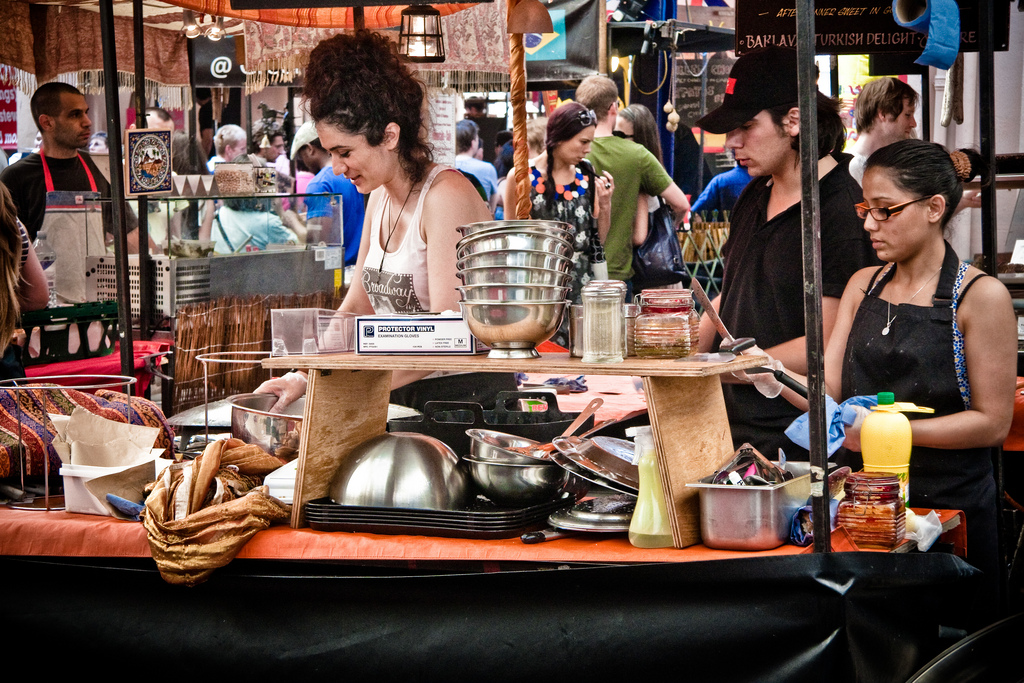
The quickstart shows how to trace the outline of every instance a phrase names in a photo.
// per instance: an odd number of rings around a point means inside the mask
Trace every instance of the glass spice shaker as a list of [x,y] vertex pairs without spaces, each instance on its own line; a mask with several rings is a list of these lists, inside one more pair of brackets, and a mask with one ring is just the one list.
[[619,281],[597,280],[589,283],[583,287],[581,294],[583,306],[583,352],[582,363],[618,363],[623,361],[625,322],[623,307],[626,289],[625,283]]

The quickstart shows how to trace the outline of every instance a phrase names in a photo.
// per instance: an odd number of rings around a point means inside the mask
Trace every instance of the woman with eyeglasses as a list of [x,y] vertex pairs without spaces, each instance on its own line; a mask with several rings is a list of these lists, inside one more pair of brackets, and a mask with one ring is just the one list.
[[[608,172],[599,177],[585,157],[589,153],[596,126],[595,113],[574,101],[559,106],[548,118],[544,152],[531,161],[530,170],[532,208],[530,218],[562,221],[574,227],[574,252],[572,257],[575,276],[568,296],[573,303],[580,303],[581,288],[592,279],[607,279],[607,269],[603,266],[604,254],[599,237],[599,221],[607,232],[610,223],[611,197],[615,181]],[[509,172],[503,205],[511,212],[516,202],[515,169]],[[568,320],[551,339],[559,345],[568,347]],[[505,218],[515,218],[510,214]]]
[[[1017,348],[1016,320],[1010,295],[1002,282],[961,261],[943,234],[961,198],[963,183],[978,175],[986,177],[984,160],[972,150],[957,150],[951,154],[935,143],[907,139],[876,150],[867,160],[863,184],[864,203],[856,205],[877,256],[887,265],[862,269],[853,276],[845,290],[825,355],[826,392],[838,400],[890,390],[900,400],[935,409],[934,415],[906,415],[912,420],[913,444],[909,475],[911,507],[958,509],[966,512],[968,561],[985,572],[989,590],[996,591],[998,578],[997,505],[992,456],[1008,435],[1013,413]],[[847,428],[844,448],[832,460],[861,470],[859,423]],[[800,408],[807,405],[788,390],[784,395]]]
[[[453,168],[437,164],[424,134],[424,88],[401,60],[394,45],[385,37],[363,30],[323,40],[311,53],[305,76],[304,94],[322,146],[329,152],[335,174],[347,177],[361,193],[369,195],[356,267],[357,278],[351,284],[339,310],[360,314],[411,314],[460,310],[456,258],[459,225],[491,220],[489,208],[465,176]],[[427,400],[463,400],[492,405],[497,391],[517,389],[513,372],[427,377],[427,372],[395,371],[392,376],[392,402],[420,409]],[[281,408],[305,393],[306,379],[302,373],[291,373],[263,384],[257,391],[278,394]]]

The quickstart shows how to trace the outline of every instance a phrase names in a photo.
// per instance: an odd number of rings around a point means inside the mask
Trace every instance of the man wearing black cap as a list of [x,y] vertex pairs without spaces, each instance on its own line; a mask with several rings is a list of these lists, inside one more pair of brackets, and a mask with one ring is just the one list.
[[[729,239],[723,250],[725,268],[722,294],[713,302],[732,335],[754,337],[765,352],[799,374],[807,374],[803,305],[802,236],[800,204],[802,195],[799,141],[800,118],[796,56],[793,50],[771,48],[741,56],[731,71],[723,104],[696,123],[711,133],[726,134],[726,146],[754,177],[741,195],[733,211]],[[824,340],[829,337],[845,284],[858,269],[878,262],[853,206],[862,200],[861,188],[848,172],[850,156],[839,152],[846,140],[836,101],[817,93],[819,190],[821,203],[822,307]],[[790,458],[807,460],[807,452],[785,438],[784,429],[801,413],[785,401],[772,401],[756,385],[734,383],[723,386],[735,446],[747,442],[773,458],[781,446]],[[717,348],[721,338],[705,315],[700,334],[702,351]]]

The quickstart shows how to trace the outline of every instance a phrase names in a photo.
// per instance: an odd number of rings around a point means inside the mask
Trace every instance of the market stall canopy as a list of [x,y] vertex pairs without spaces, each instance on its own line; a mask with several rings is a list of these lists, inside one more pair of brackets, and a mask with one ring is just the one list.
[[[461,91],[507,90],[509,82],[509,42],[506,30],[506,0],[497,0],[473,5],[437,5],[443,16],[446,8],[462,7],[467,9],[441,17],[447,45],[447,57],[443,63],[410,64],[428,86],[452,88]],[[277,85],[289,82],[297,71],[304,67],[310,51],[321,41],[338,33],[338,29],[319,26],[301,26],[268,23],[261,21],[246,21],[244,29],[247,77],[246,87],[249,92],[255,92],[268,85]],[[370,26],[370,10],[389,10],[394,8],[375,7],[367,9],[367,25]],[[348,7],[331,11],[348,12]],[[290,10],[275,10],[284,14]]]
[[[286,78],[290,67],[301,68],[308,53],[319,41],[354,25],[353,7],[299,9],[233,10],[228,0],[176,0],[172,3],[155,0],[142,0],[148,100],[158,99],[170,108],[186,105],[181,89],[190,83],[181,9],[223,18],[227,35],[240,35],[244,31],[252,91]],[[27,94],[34,91],[38,83],[56,79],[69,80],[85,92],[102,92],[103,83],[98,0],[0,0],[0,26],[8,39],[0,43],[0,84],[14,84]],[[507,38],[504,32],[505,0],[482,3],[441,3],[437,5],[452,46],[446,63],[419,66],[426,73],[437,74],[427,78],[431,84],[474,87],[507,85]],[[132,0],[113,0],[119,88],[134,89],[134,45],[132,21]],[[398,27],[404,5],[363,7],[366,28]]]
[[[101,32],[98,0],[0,0],[0,24],[6,39],[0,42],[0,83],[14,84],[27,93],[33,92],[39,83],[57,79],[70,81],[85,92],[99,92],[103,89]],[[143,13],[147,93],[170,106],[181,106],[181,88],[189,85],[186,39],[182,32],[182,12],[178,7],[154,0],[142,0]],[[131,0],[113,0],[119,88],[134,89],[134,38]],[[243,21],[228,19],[223,28],[229,34],[241,34]]]

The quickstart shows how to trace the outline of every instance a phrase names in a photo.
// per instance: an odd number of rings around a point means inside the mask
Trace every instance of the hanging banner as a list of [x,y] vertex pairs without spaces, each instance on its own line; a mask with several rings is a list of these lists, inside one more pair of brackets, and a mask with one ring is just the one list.
[[[815,0],[815,12],[816,54],[867,54],[909,52],[923,52],[929,36],[898,25],[892,13],[892,0],[859,0],[855,6],[847,0]],[[759,0],[755,2],[737,2],[735,11],[736,53],[741,54],[774,45],[796,48],[796,12],[794,0]],[[960,52],[979,52],[979,0],[957,0],[960,10]],[[1008,49],[1010,3],[995,3],[993,7],[994,17],[994,51],[1004,51]]]
[[600,3],[583,0],[553,0],[546,4],[554,29],[552,33],[524,34],[523,39],[526,56],[527,90],[554,90],[574,88],[580,80],[599,71],[598,57],[599,31],[603,29],[605,9]]
[[17,132],[17,89],[12,85],[0,89],[0,148],[11,149],[17,148],[18,139]]
[[211,41],[202,36],[193,40],[195,82],[196,86],[231,86],[240,87],[245,85],[244,60],[244,46],[241,36],[229,36],[219,41]]

